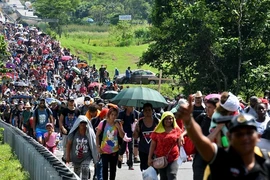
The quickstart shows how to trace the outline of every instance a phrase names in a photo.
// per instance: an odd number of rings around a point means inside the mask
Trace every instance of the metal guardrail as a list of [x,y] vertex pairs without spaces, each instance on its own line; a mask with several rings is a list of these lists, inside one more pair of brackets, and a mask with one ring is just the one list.
[[81,179],[64,164],[60,161],[49,151],[35,140],[27,135],[17,128],[14,127],[9,124],[5,123],[4,121],[0,120],[0,127],[4,128],[4,142],[10,145],[12,149],[17,156],[24,169],[24,170],[28,171],[32,180],[78,180]]

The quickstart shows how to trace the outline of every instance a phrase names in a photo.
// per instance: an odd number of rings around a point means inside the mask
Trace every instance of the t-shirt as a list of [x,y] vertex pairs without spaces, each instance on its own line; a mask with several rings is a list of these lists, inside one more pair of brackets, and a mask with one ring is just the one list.
[[211,118],[208,117],[206,113],[203,113],[197,117],[196,120],[196,121],[200,126],[204,135],[207,136],[211,133],[209,133],[209,129],[211,122]]
[[[54,147],[56,144],[57,137],[57,133],[56,132],[52,132],[52,134],[51,134],[49,139],[46,143],[46,145],[50,147]],[[48,137],[48,132],[44,133],[44,136],[45,138]]]
[[[152,132],[151,137],[151,139],[157,142],[157,145],[155,150],[154,153],[157,157],[167,156],[167,153],[168,155],[168,161],[169,163],[174,161],[178,159],[179,155],[179,151],[178,142],[179,136],[181,135],[180,128],[176,127],[178,128],[174,128],[170,133],[165,133],[167,132],[160,133]],[[171,148],[171,152],[170,150]],[[169,152],[169,155],[168,153]]]
[[27,124],[29,121],[29,120],[32,116],[32,112],[30,111],[25,110],[25,112],[24,110],[22,114],[23,120],[23,124]]
[[193,105],[193,116],[195,120],[197,117],[198,116],[202,113],[203,113],[205,109],[204,108],[203,106],[197,106]]
[[71,110],[67,108],[66,108],[60,113],[64,116],[63,123],[64,128],[68,131],[66,132],[69,133],[69,132],[73,126],[73,125],[77,118],[80,114],[80,111],[76,108],[73,110]]
[[[47,113],[46,109],[41,110],[39,109],[34,110],[37,111],[37,116],[38,116],[36,120],[36,128],[43,129],[45,130],[46,128],[46,124],[49,123],[49,115],[53,113],[50,111],[52,110],[48,109],[50,112],[50,114]],[[36,114],[35,111],[34,114]]]
[[[110,123],[106,123],[106,125],[105,125],[102,137],[103,137],[101,143],[101,149],[104,154],[111,154],[117,152],[119,150],[118,139],[117,137],[118,131],[115,125],[112,126],[108,124]],[[102,131],[103,121],[101,121],[98,126],[97,128]]]
[[269,121],[269,117],[265,117],[267,118],[262,122],[255,121],[257,126],[257,130],[258,134],[262,135],[267,127],[267,125]]
[[216,144],[214,144],[216,149],[216,154],[214,158],[210,164],[209,163],[211,174],[211,179],[214,180],[266,180],[270,178],[266,176],[266,169],[263,169],[263,165],[265,161],[264,158],[261,157],[255,154],[254,154],[256,162],[255,163],[254,167],[249,171],[246,169],[241,158],[233,148],[229,148],[229,150],[225,150],[222,148],[218,148]]
[[72,141],[72,145],[70,153],[71,161],[74,163],[80,163],[86,159],[90,158],[91,160],[91,152],[89,144],[89,141],[86,135],[80,135],[78,131],[75,131],[75,132],[68,135],[68,140]]
[[126,115],[126,111],[121,111],[119,114],[118,119],[119,119],[123,120],[124,124],[123,122],[123,129],[124,131],[127,135],[127,137],[132,137],[133,132],[132,131],[132,127],[131,127],[134,122],[136,117],[138,117],[137,112],[135,115],[135,111],[131,112],[130,115]]

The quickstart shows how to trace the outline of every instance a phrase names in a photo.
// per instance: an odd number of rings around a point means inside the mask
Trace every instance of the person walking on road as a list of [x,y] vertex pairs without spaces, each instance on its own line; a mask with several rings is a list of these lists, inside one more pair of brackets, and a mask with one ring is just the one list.
[[69,97],[68,100],[68,106],[61,111],[61,114],[59,120],[59,125],[60,131],[62,135],[63,141],[63,156],[62,160],[65,162],[66,162],[65,157],[66,159],[66,146],[67,136],[69,132],[73,126],[77,118],[80,114],[80,113],[79,109],[75,107],[74,97]]
[[41,99],[38,106],[35,110],[33,114],[33,134],[36,138],[39,143],[43,145],[44,145],[44,135],[47,131],[46,126],[47,123],[54,123],[53,120],[52,111],[46,106],[46,102],[45,99]]
[[82,174],[81,179],[83,180],[87,180],[90,171],[89,166],[92,159],[95,165],[98,161],[98,153],[96,147],[96,137],[93,129],[91,124],[86,116],[80,115],[73,126],[68,135],[67,145],[66,160],[67,163],[72,162],[74,167],[74,171],[80,178],[80,174]]

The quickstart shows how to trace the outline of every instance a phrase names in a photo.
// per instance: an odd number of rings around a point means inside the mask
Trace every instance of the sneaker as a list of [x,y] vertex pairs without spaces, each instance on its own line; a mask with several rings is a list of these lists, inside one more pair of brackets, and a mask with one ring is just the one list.
[[134,157],[134,163],[140,163],[140,159],[138,157]]
[[122,161],[119,161],[118,159],[117,164],[118,168],[121,169],[122,165]]
[[120,154],[118,157],[117,165],[120,170],[122,166],[122,156]]
[[130,165],[129,170],[133,170],[135,169],[131,166]]

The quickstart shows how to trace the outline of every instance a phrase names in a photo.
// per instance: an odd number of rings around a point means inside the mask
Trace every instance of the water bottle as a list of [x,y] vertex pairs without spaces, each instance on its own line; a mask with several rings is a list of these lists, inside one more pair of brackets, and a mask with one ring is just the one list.
[[63,147],[62,138],[60,135],[59,137],[58,150],[63,151]]
[[221,134],[221,138],[222,146],[226,148],[229,147],[229,142],[227,138],[223,133],[222,131]]

